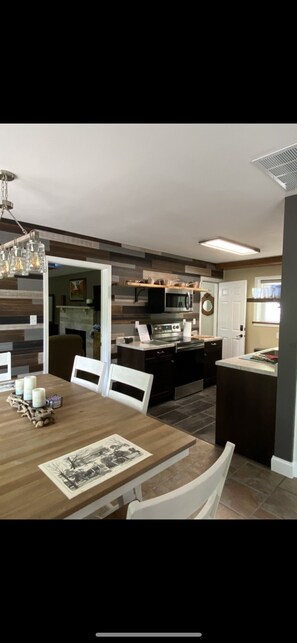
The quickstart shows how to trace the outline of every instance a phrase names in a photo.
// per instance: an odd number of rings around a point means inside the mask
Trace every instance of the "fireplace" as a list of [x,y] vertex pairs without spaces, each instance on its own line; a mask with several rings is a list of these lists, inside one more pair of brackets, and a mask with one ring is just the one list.
[[97,317],[95,315],[93,308],[78,306],[57,306],[60,312],[59,329],[59,334],[74,333],[80,335],[83,339],[85,355],[87,357],[93,358],[93,338],[91,337],[91,333],[94,323],[98,321]]
[[79,335],[82,339],[83,345],[84,355],[86,355],[86,331],[74,329],[75,328],[65,328],[65,334],[75,334]]

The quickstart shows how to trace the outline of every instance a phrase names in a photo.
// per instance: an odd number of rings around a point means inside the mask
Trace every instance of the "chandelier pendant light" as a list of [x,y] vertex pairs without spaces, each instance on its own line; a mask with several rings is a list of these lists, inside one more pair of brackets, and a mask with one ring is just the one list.
[[0,279],[3,278],[18,276],[24,276],[46,272],[45,251],[45,247],[39,238],[39,232],[35,230],[27,232],[17,219],[12,212],[13,204],[8,198],[8,194],[7,183],[15,179],[16,175],[9,171],[4,170],[0,170],[1,190],[0,213],[0,221],[1,221],[5,211],[10,214],[21,230],[23,234],[19,237],[0,245]]

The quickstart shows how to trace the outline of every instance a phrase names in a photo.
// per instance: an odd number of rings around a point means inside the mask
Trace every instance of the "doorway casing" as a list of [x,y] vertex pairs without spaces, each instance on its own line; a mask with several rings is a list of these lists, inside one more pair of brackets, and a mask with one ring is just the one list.
[[[48,305],[49,285],[49,272],[48,268],[50,263],[56,263],[64,266],[68,266],[80,268],[87,270],[99,270],[101,273],[101,344],[100,359],[106,363],[108,367],[105,372],[109,373],[109,368],[111,356],[111,266],[109,265],[86,261],[81,261],[53,256],[46,256],[47,272],[43,274],[43,313],[44,319],[43,342],[44,353],[43,356],[43,372],[48,374],[48,353],[49,331],[49,309]],[[106,387],[104,382],[103,389]]]

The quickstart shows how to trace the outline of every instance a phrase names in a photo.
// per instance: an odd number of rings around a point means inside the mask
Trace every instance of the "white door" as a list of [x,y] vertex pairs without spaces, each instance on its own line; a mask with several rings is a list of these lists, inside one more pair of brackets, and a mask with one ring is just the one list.
[[218,319],[218,335],[223,337],[222,357],[227,358],[245,354],[245,340],[246,312],[247,280],[241,280],[243,281],[221,282],[219,286]]

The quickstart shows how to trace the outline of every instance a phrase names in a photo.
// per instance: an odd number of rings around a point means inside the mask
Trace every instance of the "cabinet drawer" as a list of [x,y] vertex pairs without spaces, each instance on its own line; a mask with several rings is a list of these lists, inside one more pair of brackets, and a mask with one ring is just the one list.
[[205,342],[205,352],[209,353],[221,350],[222,348],[222,340],[215,340],[213,341]]
[[145,361],[149,361],[149,360],[158,358],[159,359],[164,357],[169,356],[169,357],[174,355],[174,348],[170,347],[166,348],[155,349],[146,351],[145,352]]

